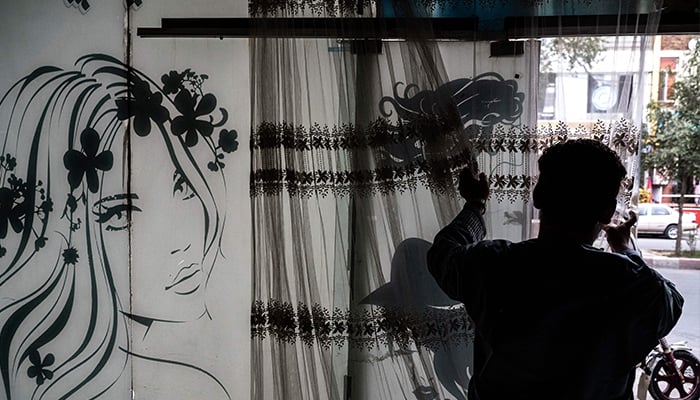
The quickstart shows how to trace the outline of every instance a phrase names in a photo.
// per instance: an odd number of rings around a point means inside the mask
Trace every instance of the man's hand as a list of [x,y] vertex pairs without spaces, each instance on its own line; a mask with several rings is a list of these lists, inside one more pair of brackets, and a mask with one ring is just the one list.
[[476,172],[473,168],[466,167],[460,172],[459,181],[459,192],[462,198],[463,198],[469,203],[473,203],[484,204],[489,196],[489,184],[486,176],[483,172],[476,176]]
[[621,252],[631,248],[629,243],[631,227],[635,225],[637,221],[637,214],[633,211],[629,211],[629,219],[618,225],[610,224],[603,227],[603,229],[606,233],[607,237],[607,241],[613,252]]

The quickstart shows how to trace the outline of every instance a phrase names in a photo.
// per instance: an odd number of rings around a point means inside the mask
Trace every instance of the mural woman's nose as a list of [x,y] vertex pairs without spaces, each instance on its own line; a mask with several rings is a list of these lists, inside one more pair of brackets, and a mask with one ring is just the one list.
[[172,250],[171,253],[173,255],[180,253],[185,253],[191,248],[191,244],[188,244],[184,247],[180,247]]

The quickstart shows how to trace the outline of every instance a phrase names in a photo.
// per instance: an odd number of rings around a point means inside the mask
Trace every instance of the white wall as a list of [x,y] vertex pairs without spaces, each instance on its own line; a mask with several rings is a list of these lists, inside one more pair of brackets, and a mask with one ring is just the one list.
[[[195,304],[179,299],[154,307],[154,303],[167,298],[160,287],[151,283],[154,278],[170,279],[184,259],[190,262],[189,254],[173,259],[156,275],[151,268],[159,266],[158,257],[149,247],[140,245],[140,240],[147,242],[149,238],[146,232],[140,237],[136,231],[132,258],[133,306],[135,312],[164,314],[175,319],[182,317],[188,321],[180,324],[156,323],[140,344],[134,334],[134,350],[139,349],[150,355],[189,364],[204,371],[171,366],[165,369],[159,363],[139,362],[134,364],[134,391],[137,399],[178,398],[236,399],[248,397],[250,377],[250,298],[251,244],[248,137],[250,130],[250,107],[247,39],[167,39],[141,38],[133,35],[133,66],[151,75],[159,84],[161,75],[187,69],[209,76],[202,85],[203,94],[212,93],[218,102],[212,114],[215,122],[221,119],[220,107],[228,111],[228,122],[215,130],[211,137],[216,138],[222,128],[235,129],[238,133],[239,149],[225,156],[223,172],[226,187],[225,194],[218,186],[217,204],[226,215],[220,255],[214,264],[210,279],[191,298]],[[169,17],[247,16],[247,2],[224,2],[152,1],[131,13],[133,34],[138,27],[160,26],[160,18]],[[195,215],[172,215],[172,231],[167,238],[173,248],[190,244],[191,240],[202,239],[201,214]],[[133,185],[153,189],[149,171],[168,163],[166,154],[135,148]],[[221,177],[208,170],[206,165],[212,158],[207,149],[200,149],[201,167],[215,186]],[[198,314],[203,302],[209,314],[193,320]],[[227,389],[228,397],[213,379],[215,377]],[[141,224],[145,229],[157,221],[144,220]],[[183,291],[193,288],[192,284],[186,282],[181,285]],[[167,193],[167,187],[162,187],[159,192]],[[203,270],[213,267],[210,261]],[[193,244],[190,253],[198,244]]]
[[[14,162],[0,161],[0,190],[4,197],[0,228],[0,344],[0,398],[133,398],[142,399],[232,399],[248,397],[250,374],[250,287],[251,245],[248,138],[250,130],[247,40],[142,39],[136,36],[137,26],[159,26],[161,16],[247,16],[246,2],[203,2],[148,0],[127,12],[124,1],[93,0],[86,12],[66,1],[34,0],[7,4],[0,16],[0,94],[7,95],[0,105],[0,151]],[[206,93],[216,97],[216,107],[197,118],[217,124],[226,114],[227,122],[212,129],[209,146],[200,132],[197,146],[184,145],[173,132],[173,121],[183,114],[183,101],[175,101],[176,93],[163,92],[162,75],[187,69],[208,76],[201,84],[200,100]],[[157,95],[169,118],[149,117],[147,135],[137,129],[139,116],[128,118],[131,125],[128,135],[125,111],[138,109],[120,107],[127,67],[119,63],[129,59],[139,80],[147,83],[148,92]],[[222,129],[237,131],[238,149],[217,149]],[[220,153],[225,167],[212,172],[207,165]],[[127,20],[130,28],[131,53],[127,56]],[[29,74],[28,85],[12,86]],[[97,147],[92,151],[89,138],[98,138]],[[35,69],[52,65],[61,69],[42,69],[30,76]],[[22,187],[13,175],[28,185]],[[37,209],[46,206],[45,216]]]

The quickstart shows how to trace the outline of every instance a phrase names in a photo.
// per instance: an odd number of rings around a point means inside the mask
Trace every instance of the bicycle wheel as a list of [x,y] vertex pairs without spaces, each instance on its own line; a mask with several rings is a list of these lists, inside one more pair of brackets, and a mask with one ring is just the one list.
[[669,371],[662,359],[657,363],[652,371],[650,379],[649,390],[652,397],[656,400],[698,400],[700,397],[700,360],[690,352],[685,350],[675,350],[673,353],[676,360],[676,364],[683,376],[682,379],[677,375],[676,371]]

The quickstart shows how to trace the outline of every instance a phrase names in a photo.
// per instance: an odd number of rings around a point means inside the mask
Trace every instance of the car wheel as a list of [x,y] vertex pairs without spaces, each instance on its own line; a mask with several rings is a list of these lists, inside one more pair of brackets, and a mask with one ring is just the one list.
[[664,236],[669,239],[676,239],[678,235],[678,228],[676,224],[672,224],[668,226],[667,227],[664,232]]

